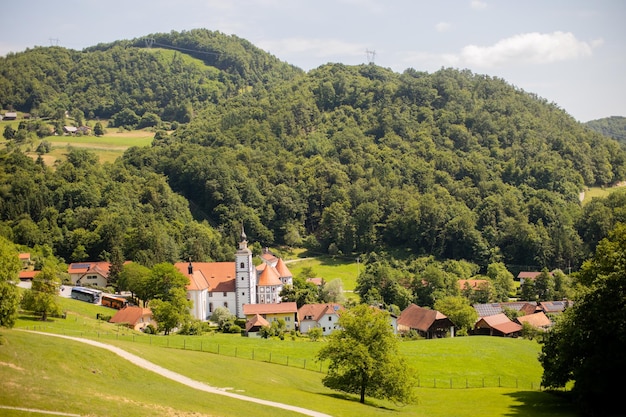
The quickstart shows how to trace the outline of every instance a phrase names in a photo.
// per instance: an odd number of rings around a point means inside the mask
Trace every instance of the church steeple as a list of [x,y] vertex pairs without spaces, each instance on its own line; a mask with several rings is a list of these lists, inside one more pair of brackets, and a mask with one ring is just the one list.
[[240,250],[247,249],[247,243],[248,243],[246,234],[245,233],[243,222],[241,226],[241,231],[239,247]]

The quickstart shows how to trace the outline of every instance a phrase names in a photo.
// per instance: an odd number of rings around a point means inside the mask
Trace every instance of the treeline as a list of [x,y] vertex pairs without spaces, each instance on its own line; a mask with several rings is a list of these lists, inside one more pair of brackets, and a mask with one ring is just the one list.
[[[582,207],[578,194],[587,185],[609,185],[626,178],[626,153],[618,143],[583,126],[557,106],[495,78],[447,68],[431,74],[409,69],[400,74],[374,65],[347,66],[333,63],[305,73],[281,62],[240,39],[205,30],[156,35],[94,47],[81,52],[52,48],[39,48],[0,59],[0,98],[26,112],[49,107],[111,115],[116,124],[167,121],[170,113],[181,123],[173,133],[158,132],[151,148],[130,148],[122,159],[101,173],[90,155],[73,152],[69,161],[52,172],[34,163],[20,168],[38,172],[21,174],[5,169],[1,218],[20,242],[36,242],[15,230],[20,221],[50,234],[39,222],[56,217],[55,212],[42,216],[51,205],[59,214],[61,233],[51,245],[66,259],[105,256],[116,246],[123,248],[124,256],[154,263],[192,253],[183,245],[189,234],[180,231],[191,222],[186,201],[171,190],[187,199],[195,216],[221,232],[229,245],[243,223],[251,240],[265,246],[283,244],[334,254],[382,252],[470,261],[484,268],[501,261],[512,269],[577,268],[616,223],[625,220],[623,192]],[[131,207],[130,219],[118,223],[124,244],[101,243],[96,236],[67,238],[65,231],[75,230],[61,214],[66,210],[123,213]],[[148,228],[151,241],[170,242],[142,253],[140,225],[147,221],[143,215],[154,218],[159,228]],[[119,207],[101,196],[118,187],[123,195],[137,193],[138,201],[130,197]],[[93,232],[103,220],[73,215],[84,220],[77,229]],[[204,251],[194,259],[220,258],[223,252]],[[77,183],[63,174],[83,169]],[[25,157],[4,154],[3,165]],[[125,175],[137,180],[129,186]]]
[[193,220],[186,200],[173,192],[161,175],[128,167],[119,161],[114,164],[101,165],[93,154],[82,150],[73,150],[68,153],[68,159],[54,170],[46,167],[17,151],[0,154],[0,234],[14,242],[32,248],[37,252],[54,254],[69,263],[87,260],[107,260],[120,263],[129,258],[148,267],[163,262],[173,263],[182,259],[206,260],[230,260],[233,251],[228,245],[230,240],[207,224]]

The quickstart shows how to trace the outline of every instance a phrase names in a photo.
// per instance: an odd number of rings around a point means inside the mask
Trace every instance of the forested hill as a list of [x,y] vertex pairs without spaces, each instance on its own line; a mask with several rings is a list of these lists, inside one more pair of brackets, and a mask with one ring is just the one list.
[[188,122],[195,112],[209,102],[217,103],[223,98],[234,95],[255,85],[271,86],[274,82],[294,77],[302,71],[277,59],[240,38],[206,30],[193,30],[166,34],[154,34],[142,38],[99,45],[79,51],[56,47],[39,47],[0,58],[0,108],[11,108],[43,117],[56,117],[55,112],[77,109],[90,118],[108,118],[125,109],[130,109],[140,116],[149,111],[167,121]]
[[[194,208],[227,236],[234,236],[244,222],[249,239],[262,245],[304,245],[318,251],[345,254],[402,250],[406,253],[469,260],[481,265],[500,260],[512,265],[536,268],[577,267],[616,221],[625,221],[626,194],[620,192],[582,207],[578,196],[585,186],[608,185],[626,178],[626,153],[618,143],[583,126],[554,104],[510,85],[504,80],[450,68],[427,74],[409,68],[401,74],[373,65],[348,66],[332,63],[305,73],[273,58],[240,39],[205,31],[192,31],[99,45],[79,53],[58,48],[40,48],[0,59],[0,91],[11,91],[12,96],[0,94],[4,107],[11,105],[25,110],[60,109],[98,115],[132,110],[140,117],[150,111],[169,121],[170,109],[183,107],[179,128],[168,135],[160,131],[151,148],[131,148],[118,163],[134,175],[157,175],[167,179],[169,186],[192,202]],[[61,58],[67,63],[88,61],[90,70],[80,74],[60,64],[49,76],[29,75],[28,67],[40,68]],[[141,194],[151,212],[164,204],[155,190]],[[21,210],[12,206],[10,214],[5,210],[1,219],[13,228]],[[133,241],[117,242],[123,253],[133,254]],[[84,245],[85,256],[95,258],[101,253]],[[225,51],[238,59],[216,58],[215,51]],[[20,102],[35,85],[40,93]],[[168,246],[167,259],[175,257],[176,246]],[[71,243],[64,241],[65,253],[72,253]],[[163,259],[152,252],[149,260]],[[216,247],[201,253],[221,252]],[[27,65],[30,59],[41,64]]]
[[595,131],[617,140],[626,146],[626,117],[616,116],[604,118],[590,121],[586,123],[588,127]]

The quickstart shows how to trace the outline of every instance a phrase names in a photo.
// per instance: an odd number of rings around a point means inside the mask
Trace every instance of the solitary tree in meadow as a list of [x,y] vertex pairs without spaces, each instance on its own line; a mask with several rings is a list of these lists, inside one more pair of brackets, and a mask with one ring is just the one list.
[[362,304],[351,309],[343,311],[337,324],[342,329],[331,334],[329,341],[318,353],[317,358],[322,361],[330,361],[328,372],[322,381],[326,387],[336,390],[359,395],[361,404],[365,402],[365,396],[407,403],[413,402],[413,379],[405,360],[398,353],[398,341],[392,330],[387,312]]

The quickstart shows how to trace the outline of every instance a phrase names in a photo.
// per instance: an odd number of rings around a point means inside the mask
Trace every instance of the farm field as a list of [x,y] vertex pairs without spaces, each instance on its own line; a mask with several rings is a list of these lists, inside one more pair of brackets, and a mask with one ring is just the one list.
[[294,260],[287,265],[294,276],[298,276],[304,268],[311,268],[316,277],[322,278],[327,282],[337,278],[341,279],[343,283],[345,291],[351,292],[355,289],[358,274],[363,266],[356,262],[356,258],[322,256],[311,258],[300,260]]
[[[540,348],[536,342],[518,339],[478,337],[401,342],[401,351],[421,380],[416,390],[419,403],[405,406],[371,399],[364,405],[358,403],[357,398],[330,391],[322,385],[318,364],[303,369],[301,359],[312,360],[324,341],[312,342],[302,338],[280,340],[249,339],[237,335],[209,334],[202,336],[148,336],[122,329],[104,322],[95,320],[95,314],[111,314],[114,310],[65,299],[62,308],[68,312],[67,318],[41,323],[22,316],[17,327],[87,337],[118,346],[168,369],[216,387],[227,387],[237,393],[309,408],[336,416],[476,416],[526,415],[545,416],[575,416],[574,411],[559,397],[537,390],[541,369],[536,358]],[[26,407],[97,416],[140,416],[153,409],[160,415],[197,416],[266,415],[289,416],[293,413],[195,391],[139,368],[107,351],[72,341],[15,330],[0,331],[0,406]],[[285,355],[292,357],[291,364],[281,362]],[[275,356],[270,364],[265,355],[270,352]],[[16,395],[19,387],[30,387]],[[199,351],[198,343],[204,343],[203,351]],[[215,348],[218,344],[221,348],[218,355]],[[247,356],[254,350],[256,357]],[[480,385],[484,379],[486,388]]]

